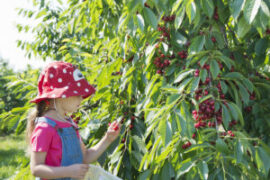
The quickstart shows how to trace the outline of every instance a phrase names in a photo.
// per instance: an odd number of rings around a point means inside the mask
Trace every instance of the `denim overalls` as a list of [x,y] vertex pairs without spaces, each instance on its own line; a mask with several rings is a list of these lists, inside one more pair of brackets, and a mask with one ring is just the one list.
[[[61,166],[67,166],[78,163],[81,164],[82,164],[83,160],[83,156],[80,144],[80,142],[76,133],[75,127],[74,126],[63,128],[61,128],[57,127],[57,123],[52,120],[48,118],[44,117],[39,117],[34,121],[37,123],[44,122],[55,128],[57,131],[59,136],[60,136],[62,143],[62,157]],[[56,180],[70,180],[73,178],[60,178]],[[40,180],[42,178],[38,178],[37,176],[36,180]]]

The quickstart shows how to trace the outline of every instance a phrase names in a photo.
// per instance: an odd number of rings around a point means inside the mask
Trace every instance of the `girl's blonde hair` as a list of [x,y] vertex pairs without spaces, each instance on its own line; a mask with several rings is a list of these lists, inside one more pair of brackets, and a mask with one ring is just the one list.
[[44,101],[40,101],[42,102],[36,103],[36,107],[30,111],[30,112],[28,116],[27,126],[26,131],[26,140],[27,144],[31,145],[30,144],[32,133],[35,127],[35,120],[38,116],[39,117],[43,116],[45,112],[46,112],[48,108],[46,102]]

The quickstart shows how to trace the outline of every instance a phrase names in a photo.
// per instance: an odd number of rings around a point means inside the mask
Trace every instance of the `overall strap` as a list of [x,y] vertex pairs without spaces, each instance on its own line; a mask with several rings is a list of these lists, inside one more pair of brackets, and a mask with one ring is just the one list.
[[57,124],[55,124],[57,123],[52,120],[48,118],[44,117],[37,117],[35,120],[35,122],[36,124],[42,122],[44,122],[55,128]]

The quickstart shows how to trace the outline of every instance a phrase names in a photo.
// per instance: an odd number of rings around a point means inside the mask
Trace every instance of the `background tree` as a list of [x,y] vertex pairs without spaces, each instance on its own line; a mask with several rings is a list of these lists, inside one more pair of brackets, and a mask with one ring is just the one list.
[[[20,107],[24,105],[26,101],[23,97],[25,93],[23,91],[19,91],[19,89],[17,85],[19,84],[23,85],[24,83],[22,79],[21,78],[20,73],[14,72],[10,66],[9,65],[7,61],[1,58],[0,61],[0,66],[1,70],[0,75],[0,110],[0,134],[5,135],[12,133],[13,133],[17,126],[19,121],[20,117],[9,119],[12,116],[9,116],[9,118],[5,118],[4,119],[5,115],[9,114],[17,109],[17,107]],[[15,79],[13,78],[16,77]]]
[[[98,161],[104,168],[125,179],[197,179],[269,179],[270,158],[269,139],[269,67],[270,3],[265,0],[190,0],[146,1],[142,0],[122,1],[105,0],[99,1],[89,0],[83,1],[71,0],[64,4],[60,1],[42,1],[32,1],[37,9],[31,10],[21,9],[18,13],[30,18],[39,19],[41,23],[34,27],[18,25],[18,30],[31,31],[36,35],[33,42],[18,41],[18,45],[25,49],[28,56],[37,55],[78,64],[89,81],[96,86],[97,92],[92,98],[84,102],[84,108],[76,114],[85,143],[90,146],[98,142],[106,130],[108,123],[116,118],[124,124],[120,137]],[[35,97],[35,92],[31,89],[26,98]],[[25,114],[24,109],[16,112]]]

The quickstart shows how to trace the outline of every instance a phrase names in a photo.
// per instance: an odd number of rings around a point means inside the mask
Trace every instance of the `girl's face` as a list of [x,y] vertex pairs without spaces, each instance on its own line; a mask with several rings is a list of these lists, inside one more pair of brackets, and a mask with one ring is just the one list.
[[70,96],[72,97],[65,98],[61,98],[57,99],[59,105],[62,109],[65,112],[72,113],[76,111],[78,110],[76,109],[78,109],[80,105],[82,100],[83,100],[82,96]]

